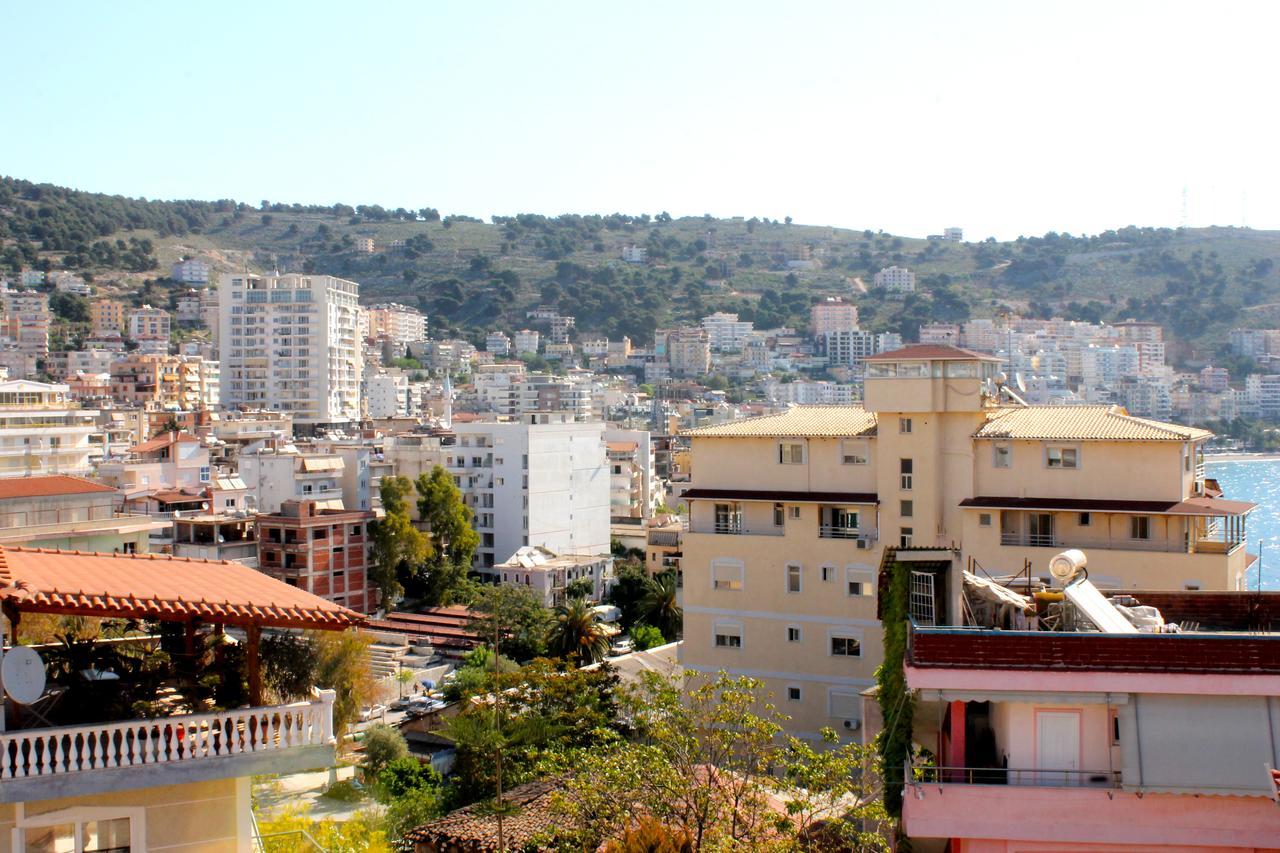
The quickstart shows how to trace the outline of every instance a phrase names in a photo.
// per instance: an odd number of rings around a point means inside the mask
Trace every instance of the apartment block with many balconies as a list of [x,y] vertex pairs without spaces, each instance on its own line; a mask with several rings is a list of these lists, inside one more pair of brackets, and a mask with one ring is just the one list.
[[856,733],[860,722],[858,693],[870,686],[882,652],[875,577],[887,549],[920,561],[922,598],[937,603],[933,614],[918,613],[922,622],[946,623],[962,569],[980,567],[991,575],[1032,575],[1059,549],[1089,547],[1091,572],[1101,585],[1124,589],[1241,589],[1252,558],[1244,550],[1244,521],[1252,504],[1223,500],[1215,483],[1204,479],[1201,450],[1209,432],[1136,418],[1113,406],[1059,407],[1021,405],[999,391],[995,358],[947,346],[917,346],[868,358],[864,407],[809,407],[690,431],[694,488],[684,492],[691,524],[682,544],[685,617],[684,665],[698,671],[724,670],[763,678],[798,732],[812,734],[828,724]]

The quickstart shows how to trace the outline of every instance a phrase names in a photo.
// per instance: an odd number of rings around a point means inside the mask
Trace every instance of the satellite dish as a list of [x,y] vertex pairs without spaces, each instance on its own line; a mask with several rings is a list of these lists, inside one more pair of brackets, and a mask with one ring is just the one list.
[[210,504],[207,502],[202,502],[201,506],[202,510],[207,511],[210,509]]
[[1065,586],[1069,582],[1087,565],[1087,557],[1081,549],[1069,549],[1051,558],[1049,565],[1050,574]]
[[997,387],[1007,384],[1008,377],[1003,371],[996,373],[995,379],[995,383]]
[[15,702],[26,705],[32,704],[42,696],[46,683],[46,673],[44,664],[39,655],[34,649],[24,646],[15,646],[4,654],[0,667],[0,679],[3,683],[4,690]]
[[1015,385],[1021,394],[1026,394],[1026,386],[1022,374],[1019,372],[1015,372]]

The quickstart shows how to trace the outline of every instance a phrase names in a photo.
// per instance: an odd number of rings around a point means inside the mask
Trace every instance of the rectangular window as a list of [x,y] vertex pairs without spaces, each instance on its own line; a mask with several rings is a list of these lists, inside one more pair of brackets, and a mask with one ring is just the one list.
[[979,525],[983,527],[988,527],[992,526],[992,514],[988,513],[981,513],[979,516]]
[[822,581],[827,582],[834,579],[836,572],[836,567],[828,565],[821,566],[821,577]]
[[801,701],[802,695],[801,687],[792,685],[787,687],[787,697],[789,701],[794,701],[796,702]]
[[901,417],[898,419],[899,423],[899,432],[903,434],[908,434],[912,433],[912,418]]
[[913,460],[909,458],[904,458],[900,460],[900,486],[901,490],[911,490],[913,483]]
[[1144,516],[1135,516],[1131,518],[1131,538],[1137,540],[1147,540],[1151,538],[1150,521],[1150,517]]
[[1007,468],[1011,467],[1011,461],[1012,449],[1010,444],[997,442],[993,444],[993,466],[997,468]]
[[785,520],[783,504],[773,504],[773,522],[775,526],[784,526]]
[[800,519],[801,515],[801,506],[791,506],[789,509],[790,518],[795,519]]
[[900,503],[900,515],[905,518],[913,517],[913,502],[910,500],[902,500]]
[[787,636],[787,641],[793,643],[801,642],[801,629],[796,626],[788,626],[786,630]]
[[1087,512],[1079,513],[1078,524],[1082,527],[1086,527],[1091,526],[1091,513]]
[[912,547],[913,532],[913,528],[909,527],[900,527],[900,548],[908,548]]
[[719,648],[742,648],[742,627],[739,623],[723,622],[716,622],[713,628],[714,634],[714,645]]
[[804,464],[804,444],[800,443],[783,442],[779,444],[779,462],[782,464]]
[[786,589],[788,593],[799,593],[801,590],[801,566],[797,564],[788,564],[786,568]]
[[743,577],[744,567],[742,561],[729,559],[712,560],[712,571],[713,589],[735,591],[743,589]]
[[1046,453],[1046,463],[1048,468],[1075,469],[1079,467],[1078,450],[1074,448],[1056,447],[1048,447]]
[[851,465],[864,465],[868,464],[868,451],[865,443],[859,442],[842,441],[841,446],[841,458],[842,464]]
[[852,637],[835,635],[831,637],[831,656],[861,657],[860,643],[858,639]]
[[871,596],[873,588],[873,578],[870,572],[866,570],[851,568],[846,568],[846,587],[848,596],[854,597]]

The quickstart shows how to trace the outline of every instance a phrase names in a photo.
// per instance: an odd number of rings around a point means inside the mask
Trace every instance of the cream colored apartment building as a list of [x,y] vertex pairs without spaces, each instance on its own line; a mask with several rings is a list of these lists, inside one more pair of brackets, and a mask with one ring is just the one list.
[[1047,577],[1047,559],[1065,548],[1080,547],[1088,553],[1090,578],[1101,586],[1154,589],[1242,589],[1252,557],[1245,552],[1244,518],[1254,505],[1222,499],[1213,482],[1204,480],[1202,457],[1207,431],[1136,418],[1115,406],[1048,407],[1020,405],[997,387],[997,359],[953,347],[922,345],[869,357],[863,407],[796,407],[789,412],[691,430],[694,487],[684,493],[691,523],[681,545],[685,619],[682,663],[696,671],[727,671],[762,678],[801,735],[830,726],[856,737],[861,726],[859,693],[870,686],[882,653],[875,590],[881,561],[890,547],[899,559],[921,562],[912,613],[921,623],[960,624],[957,614],[934,612],[950,606],[963,569],[999,577],[1024,572]]

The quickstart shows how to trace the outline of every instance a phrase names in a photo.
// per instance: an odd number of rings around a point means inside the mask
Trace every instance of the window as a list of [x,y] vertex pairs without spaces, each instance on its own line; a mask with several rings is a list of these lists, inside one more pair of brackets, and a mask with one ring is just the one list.
[[789,509],[790,518],[799,520],[801,516],[801,506],[791,506]]
[[903,434],[908,434],[912,433],[912,419],[905,417],[899,417],[898,421],[899,425],[899,432]]
[[1120,731],[1119,716],[1117,711],[1113,709],[1110,712],[1111,742],[1113,746],[1120,746]]
[[784,508],[784,504],[773,504],[773,522],[775,526],[784,526],[785,521]]
[[979,525],[983,527],[988,527],[992,526],[992,514],[988,513],[981,513],[979,516]]
[[798,593],[801,591],[802,577],[802,570],[800,565],[796,564],[788,564],[786,568],[786,591],[789,593]]
[[804,445],[801,443],[783,442],[779,444],[779,462],[782,464],[804,464],[805,459],[804,454]]
[[900,488],[903,490],[911,490],[913,482],[913,460],[908,458],[904,458],[900,460]]
[[786,630],[787,641],[793,643],[800,642],[802,636],[800,627],[796,626],[788,626]]
[[1135,516],[1131,518],[1131,538],[1137,540],[1147,540],[1151,538],[1150,521],[1150,517],[1144,516]]
[[821,580],[825,582],[833,580],[836,574],[836,566],[824,565],[821,568]]
[[993,443],[993,466],[997,468],[1007,468],[1011,467],[1012,446],[1007,443]]
[[724,621],[715,623],[713,627],[714,639],[714,646],[718,648],[742,648],[742,627],[740,623]]
[[799,686],[789,685],[787,688],[787,700],[797,702],[802,700],[802,691]]
[[860,642],[857,638],[843,635],[831,635],[831,656],[861,657]]
[[742,590],[744,566],[741,560],[727,559],[712,560],[711,570],[714,590]]
[[1078,448],[1050,447],[1046,451],[1046,463],[1048,468],[1075,469],[1079,467]]
[[1086,527],[1091,526],[1091,513],[1087,512],[1079,513],[1078,524],[1082,527]]
[[900,527],[900,548],[912,548],[913,528],[909,527]]
[[841,458],[842,464],[851,465],[864,465],[868,464],[868,453],[866,444],[862,442],[841,441]]
[[120,810],[98,807],[80,807],[35,816],[19,822],[20,849],[30,851],[73,851],[87,853],[128,853],[128,851],[145,849],[143,809]]
[[910,500],[900,500],[900,515],[905,518],[913,517],[913,502]]
[[873,577],[871,571],[851,567],[846,569],[846,587],[847,595],[859,597],[872,595],[873,587]]
[[845,689],[833,689],[828,691],[828,712],[830,717],[846,722],[845,728],[853,730],[860,719],[862,703],[862,698],[858,692]]

